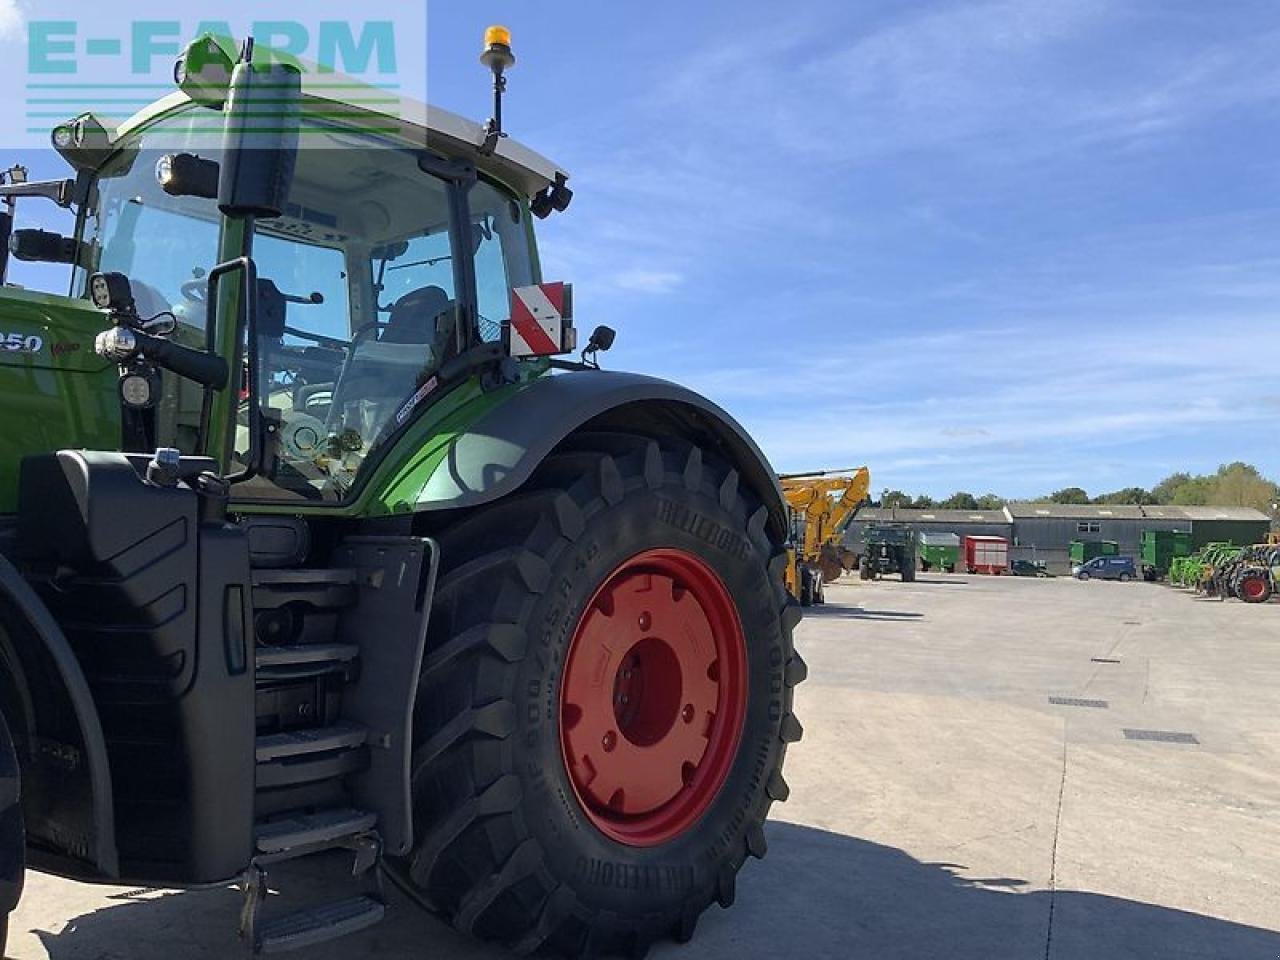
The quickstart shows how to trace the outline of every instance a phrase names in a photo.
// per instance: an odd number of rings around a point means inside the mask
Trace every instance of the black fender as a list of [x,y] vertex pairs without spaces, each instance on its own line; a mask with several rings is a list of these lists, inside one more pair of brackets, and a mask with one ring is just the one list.
[[787,537],[786,509],[777,477],[753,439],[728,413],[701,395],[671,382],[637,374],[593,370],[558,374],[531,381],[517,396],[491,410],[452,441],[446,457],[422,486],[415,509],[426,512],[477,506],[509,494],[526,481],[541,461],[570,434],[585,428],[629,428],[655,436],[677,434],[711,446],[738,471],[743,482],[768,508],[772,532],[781,540]]
[[[110,769],[101,722],[86,679],[68,641],[47,607],[9,560],[0,554],[0,602],[18,621],[18,626],[26,628],[25,635],[10,638],[19,643],[34,642],[54,669],[74,713],[84,750],[92,801],[92,841],[89,853],[93,864],[104,877],[111,878],[119,875]],[[17,650],[19,657],[31,651]],[[10,727],[16,738],[19,732]]]
[[[21,812],[20,780],[17,756],[4,716],[0,714],[0,924],[4,923],[4,916],[16,907],[21,897],[24,877],[24,835]],[[4,951],[4,944],[0,942],[0,952]],[[1,942],[4,935],[0,932]]]

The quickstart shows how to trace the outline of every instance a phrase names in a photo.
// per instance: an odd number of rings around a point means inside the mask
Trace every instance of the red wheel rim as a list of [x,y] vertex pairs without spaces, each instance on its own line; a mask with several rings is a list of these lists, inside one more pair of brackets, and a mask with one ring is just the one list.
[[612,839],[631,846],[653,846],[667,842],[691,828],[712,804],[731,768],[741,737],[747,702],[746,640],[731,595],[716,573],[698,557],[677,549],[654,549],[635,555],[612,572],[587,604],[570,643],[559,695],[562,753],[569,778],[584,812],[595,826]]
[[1258,599],[1265,593],[1265,583],[1259,578],[1251,577],[1245,579],[1242,584],[1242,591],[1247,598],[1251,599]]

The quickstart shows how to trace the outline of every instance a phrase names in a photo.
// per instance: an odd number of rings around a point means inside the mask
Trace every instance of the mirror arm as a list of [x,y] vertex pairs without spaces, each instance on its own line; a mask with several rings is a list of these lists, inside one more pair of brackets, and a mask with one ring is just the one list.
[[[210,312],[206,319],[207,350],[211,353],[216,352],[218,285],[222,278],[238,271],[242,273],[241,294],[247,344],[246,359],[250,370],[246,385],[247,389],[249,444],[245,469],[224,477],[232,485],[251,479],[259,473],[264,449],[262,421],[258,402],[257,289],[257,270],[255,261],[250,256],[243,256],[217,265],[208,273],[206,299]],[[208,425],[212,404],[212,390],[205,390],[201,423]],[[232,379],[228,389],[235,388],[235,378],[240,371],[233,369],[229,372]]]
[[60,207],[69,208],[72,204],[74,198],[76,181],[69,179],[54,181],[41,181],[25,183],[0,185],[0,199],[13,199],[25,197],[42,197],[52,200]]

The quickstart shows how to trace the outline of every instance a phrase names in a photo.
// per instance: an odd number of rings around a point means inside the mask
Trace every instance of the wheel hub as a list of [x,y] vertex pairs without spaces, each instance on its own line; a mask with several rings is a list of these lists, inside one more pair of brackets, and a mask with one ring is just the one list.
[[570,780],[588,818],[609,837],[629,845],[648,846],[666,842],[690,828],[713,802],[736,756],[746,709],[746,644],[733,601],[720,578],[699,558],[683,551],[665,549],[642,552],[621,565],[605,581],[587,605],[570,645],[560,692],[562,750]]

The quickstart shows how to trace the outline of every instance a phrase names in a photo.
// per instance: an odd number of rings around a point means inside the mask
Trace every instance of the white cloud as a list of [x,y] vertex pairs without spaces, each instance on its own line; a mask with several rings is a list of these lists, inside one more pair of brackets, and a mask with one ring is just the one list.
[[25,12],[18,0],[0,0],[0,39],[13,39],[21,36],[25,23]]
[[634,268],[615,274],[611,280],[612,286],[624,290],[648,294],[666,294],[676,289],[683,282],[683,275],[674,271]]

